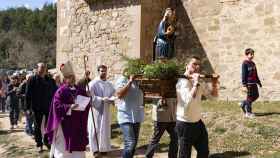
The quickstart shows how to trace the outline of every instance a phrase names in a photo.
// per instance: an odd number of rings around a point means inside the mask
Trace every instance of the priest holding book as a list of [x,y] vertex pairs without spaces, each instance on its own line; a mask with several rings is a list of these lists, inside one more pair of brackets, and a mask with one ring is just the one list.
[[[64,83],[56,92],[54,96],[50,110],[49,116],[46,129],[46,134],[51,145],[50,157],[61,158],[85,158],[85,154],[86,146],[88,143],[87,125],[88,115],[90,107],[89,104],[90,100],[87,96],[86,90],[80,88],[75,85],[75,75],[70,62],[69,61],[61,65],[60,70],[62,74],[64,79]],[[87,102],[83,101],[83,99]]]

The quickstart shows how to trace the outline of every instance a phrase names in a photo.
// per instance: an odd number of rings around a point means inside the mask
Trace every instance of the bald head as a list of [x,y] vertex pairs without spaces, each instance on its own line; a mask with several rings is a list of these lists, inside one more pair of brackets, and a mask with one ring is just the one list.
[[43,76],[46,74],[47,67],[46,66],[44,63],[38,63],[37,66],[37,71],[38,75]]

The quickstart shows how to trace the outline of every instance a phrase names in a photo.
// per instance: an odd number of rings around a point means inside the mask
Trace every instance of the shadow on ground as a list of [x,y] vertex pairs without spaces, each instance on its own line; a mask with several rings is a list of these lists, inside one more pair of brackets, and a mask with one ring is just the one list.
[[227,152],[219,153],[211,154],[209,158],[235,158],[243,156],[247,156],[251,154],[250,153],[246,151],[239,151],[241,152],[237,151],[225,151]]
[[263,113],[255,113],[254,112],[255,116],[259,117],[266,116],[276,115],[280,115],[280,112],[265,112]]

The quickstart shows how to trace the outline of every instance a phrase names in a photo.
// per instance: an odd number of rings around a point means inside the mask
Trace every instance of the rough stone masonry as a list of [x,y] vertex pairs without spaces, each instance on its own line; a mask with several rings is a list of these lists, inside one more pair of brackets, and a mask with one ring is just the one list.
[[255,60],[260,78],[264,87],[260,90],[261,96],[260,100],[280,100],[280,41],[280,0],[114,0],[98,1],[93,3],[89,3],[90,0],[58,0],[57,4],[58,8],[57,54],[57,65],[66,60],[72,60],[75,64],[75,70],[80,78],[83,74],[83,55],[89,56],[88,69],[95,73],[97,65],[102,63],[108,65],[111,79],[122,72],[122,67],[124,63],[121,59],[121,54],[132,57],[144,59],[151,62],[152,52],[152,42],[157,26],[161,19],[165,8],[170,6],[175,8],[178,19],[178,23],[176,45],[176,57],[179,61],[186,62],[190,56],[195,55],[199,56],[203,58],[204,71],[210,73],[214,72],[220,74],[219,95],[219,99],[224,100],[239,100],[244,97],[240,90],[241,86],[241,64],[244,58],[244,49],[248,47],[255,49]]

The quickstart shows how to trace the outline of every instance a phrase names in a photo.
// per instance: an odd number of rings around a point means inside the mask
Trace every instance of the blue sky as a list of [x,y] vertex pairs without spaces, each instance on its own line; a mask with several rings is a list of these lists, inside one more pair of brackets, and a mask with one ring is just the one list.
[[48,3],[52,3],[58,1],[56,0],[0,0],[0,10],[6,9],[11,7],[15,7],[24,6],[31,9],[37,8],[41,8],[46,2]]

